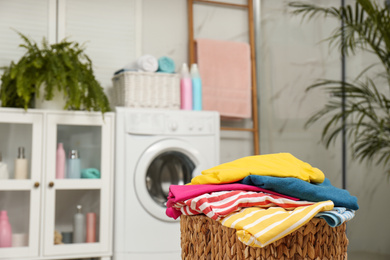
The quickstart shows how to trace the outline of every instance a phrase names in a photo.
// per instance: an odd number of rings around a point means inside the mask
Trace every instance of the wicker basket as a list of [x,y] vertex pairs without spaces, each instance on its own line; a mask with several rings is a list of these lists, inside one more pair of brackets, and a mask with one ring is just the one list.
[[158,73],[130,71],[126,71],[116,75],[112,78],[114,89],[114,106],[120,106],[138,108],[178,109],[180,109],[180,78],[179,74]]
[[229,228],[222,225],[218,222],[203,215],[191,216],[182,215],[180,220],[181,228],[181,236],[182,258],[187,260],[200,259],[220,260],[225,259],[245,260],[254,259],[268,260],[281,259],[292,259],[296,260],[305,259],[316,259],[320,260],[329,259],[347,259],[347,250],[348,240],[345,233],[346,227],[345,223],[335,228],[330,227],[325,220],[318,218],[314,218],[309,222],[294,232],[263,248],[251,247],[244,244],[236,238],[235,229]]

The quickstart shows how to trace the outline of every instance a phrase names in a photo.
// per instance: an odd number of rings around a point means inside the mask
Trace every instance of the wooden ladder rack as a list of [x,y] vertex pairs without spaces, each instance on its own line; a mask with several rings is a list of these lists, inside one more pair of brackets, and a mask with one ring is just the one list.
[[201,3],[227,7],[242,8],[247,9],[248,14],[249,36],[249,41],[251,56],[250,55],[251,63],[251,84],[252,118],[252,128],[226,127],[221,127],[221,130],[226,131],[245,131],[252,132],[253,136],[253,144],[254,154],[256,155],[260,154],[259,139],[258,116],[257,96],[256,75],[255,48],[254,18],[253,17],[253,0],[247,0],[247,5],[230,3],[225,2],[202,0],[187,0],[188,18],[189,46],[189,65],[195,63],[195,47],[194,30],[193,7],[194,3]]

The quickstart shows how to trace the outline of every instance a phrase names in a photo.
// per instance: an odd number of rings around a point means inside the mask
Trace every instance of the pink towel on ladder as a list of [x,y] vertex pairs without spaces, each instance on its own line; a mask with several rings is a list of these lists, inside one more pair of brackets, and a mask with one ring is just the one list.
[[225,41],[206,39],[196,39],[196,44],[197,62],[202,81],[202,87],[203,109],[218,111],[222,117],[239,118],[251,118],[251,73],[250,48],[249,43]]

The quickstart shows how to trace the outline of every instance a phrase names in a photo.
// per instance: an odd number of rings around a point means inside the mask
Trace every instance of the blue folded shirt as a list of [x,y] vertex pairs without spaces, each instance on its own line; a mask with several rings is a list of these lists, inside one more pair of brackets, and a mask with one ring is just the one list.
[[295,178],[288,177],[284,178],[267,176],[254,175],[250,175],[241,180],[239,183],[257,186],[261,188],[268,189],[283,194],[305,200],[315,202],[330,200],[332,201],[336,207],[344,207],[348,209],[356,210],[360,209],[357,202],[357,197],[350,195],[349,191],[332,186],[329,179],[325,178],[324,182],[319,184],[314,184]]
[[343,207],[334,207],[334,209],[330,211],[325,211],[317,213],[315,217],[317,217],[325,219],[328,224],[332,227],[336,227],[347,221],[351,220],[355,215],[355,211],[353,210],[347,209]]

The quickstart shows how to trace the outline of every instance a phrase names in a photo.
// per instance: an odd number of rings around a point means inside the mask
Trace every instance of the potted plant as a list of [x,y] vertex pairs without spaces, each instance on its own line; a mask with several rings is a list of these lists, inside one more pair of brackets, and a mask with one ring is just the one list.
[[318,111],[307,121],[307,125],[322,121],[326,122],[322,135],[322,139],[327,147],[345,130],[346,135],[349,139],[354,158],[361,161],[382,163],[387,167],[390,162],[390,28],[390,11],[388,1],[381,5],[374,1],[366,0],[356,0],[355,4],[338,7],[322,7],[311,3],[293,2],[288,5],[294,9],[293,13],[300,14],[309,19],[321,14],[327,17],[336,19],[340,21],[340,25],[327,40],[329,41],[331,46],[339,46],[341,51],[345,56],[354,55],[358,52],[363,53],[372,53],[377,58],[378,62],[369,65],[353,80],[321,79],[309,86],[308,90],[320,88],[332,95],[323,108]]
[[8,67],[4,68],[4,72],[1,78],[1,83],[0,96],[3,107],[21,107],[26,109],[33,106],[34,96],[38,98],[42,96],[45,100],[52,100],[54,93],[63,95],[65,102],[63,109],[76,110],[100,111],[103,113],[110,110],[109,101],[101,86],[94,76],[91,59],[84,52],[84,48],[77,43],[64,40],[59,43],[49,45],[44,37],[41,48],[26,36],[19,32],[18,33],[25,43],[19,46],[26,49],[25,53],[16,63],[12,62]]

